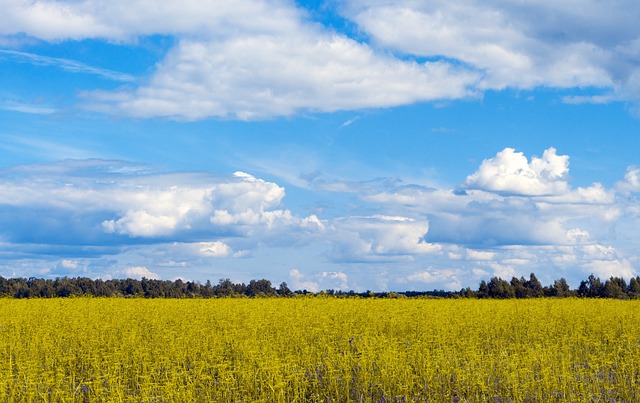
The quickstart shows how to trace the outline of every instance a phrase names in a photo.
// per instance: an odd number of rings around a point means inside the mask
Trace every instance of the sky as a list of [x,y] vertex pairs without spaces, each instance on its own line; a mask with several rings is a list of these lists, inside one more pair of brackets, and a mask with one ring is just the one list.
[[391,0],[167,0],[151,4],[144,0],[0,0],[0,245],[0,277],[36,277],[145,278],[247,282],[262,278],[313,292],[326,289],[391,291],[476,288],[481,280],[535,275],[546,285],[564,276],[573,288],[589,276],[630,278],[640,275],[640,3],[633,0],[518,0]]

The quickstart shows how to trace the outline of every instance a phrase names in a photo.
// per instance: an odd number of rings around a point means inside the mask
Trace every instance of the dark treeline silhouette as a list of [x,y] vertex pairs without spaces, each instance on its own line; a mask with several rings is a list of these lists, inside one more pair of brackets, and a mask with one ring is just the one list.
[[289,297],[301,295],[326,296],[345,298],[352,297],[401,298],[414,297],[465,298],[488,298],[497,299],[554,297],[558,298],[573,297],[596,298],[640,299],[640,276],[633,278],[627,283],[624,278],[612,277],[604,281],[593,275],[582,281],[577,289],[571,289],[564,278],[554,281],[550,286],[543,286],[532,272],[529,279],[513,277],[510,281],[495,276],[488,281],[481,281],[476,291],[468,287],[457,291],[436,290],[430,291],[381,292],[368,291],[359,293],[353,291],[327,290],[315,293],[304,290],[292,291],[284,281],[276,289],[268,279],[252,280],[248,283],[234,283],[229,279],[222,279],[214,286],[209,280],[204,284],[197,282],[178,280],[131,279],[95,280],[83,277],[47,279],[31,278],[13,278],[7,279],[0,276],[0,297],[27,298],[46,298],[84,296],[105,297],[183,298],[256,297]]

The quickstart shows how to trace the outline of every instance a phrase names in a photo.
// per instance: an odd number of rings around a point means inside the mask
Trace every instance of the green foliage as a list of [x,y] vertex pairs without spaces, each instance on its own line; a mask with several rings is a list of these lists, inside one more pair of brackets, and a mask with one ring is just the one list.
[[297,295],[309,295],[338,297],[383,298],[414,297],[462,298],[489,298],[498,299],[552,297],[561,298],[572,297],[630,299],[640,298],[640,276],[630,279],[629,285],[623,278],[612,277],[604,282],[592,274],[575,290],[571,290],[565,278],[555,280],[552,285],[543,287],[535,275],[531,273],[528,280],[523,277],[513,277],[510,282],[495,276],[488,283],[482,279],[476,292],[468,287],[458,291],[434,290],[430,291],[375,292],[370,290],[360,293],[338,290],[324,290],[318,293],[311,293],[305,290],[292,291],[284,281],[275,289],[268,279],[252,280],[248,284],[232,282],[229,278],[219,280],[215,286],[208,279],[205,284],[178,279],[174,281],[145,279],[119,279],[103,281],[80,277],[74,278],[39,279],[32,277],[28,279],[20,278],[6,279],[0,276],[0,296],[18,298],[43,298],[85,296],[106,297],[180,298],[247,297],[291,297]]

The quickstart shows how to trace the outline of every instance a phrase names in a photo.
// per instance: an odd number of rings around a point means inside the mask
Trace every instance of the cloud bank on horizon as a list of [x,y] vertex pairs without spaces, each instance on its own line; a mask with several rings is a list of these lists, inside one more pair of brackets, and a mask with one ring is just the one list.
[[[167,0],[152,8],[143,0],[34,0],[3,0],[0,21],[0,68],[7,78],[0,90],[0,111],[10,125],[0,121],[1,155],[6,161],[0,168],[0,275],[177,278],[246,280],[265,277],[303,289],[456,289],[495,275],[507,278],[535,273],[545,281],[564,277],[574,282],[589,275],[630,277],[640,274],[638,226],[640,215],[640,161],[630,156],[615,182],[607,183],[586,176],[573,186],[568,161],[551,133],[542,148],[526,153],[514,145],[509,133],[500,133],[499,147],[474,153],[475,165],[454,183],[415,177],[399,179],[392,163],[373,171],[373,180],[362,166],[382,165],[384,161],[370,146],[385,138],[403,137],[402,126],[385,135],[359,129],[368,119],[346,114],[385,110],[391,116],[404,107],[481,102],[486,95],[512,91],[536,97],[539,91],[556,91],[556,104],[618,106],[635,117],[640,99],[640,4],[627,0],[605,3],[593,0],[568,1],[393,1],[351,0],[310,3],[279,0]],[[228,135],[231,175],[170,165],[180,152],[178,138],[189,138],[195,151],[237,122],[270,131],[275,120],[305,151],[319,148],[305,139],[326,128],[314,125],[308,133],[297,133],[296,118],[312,120],[336,116],[343,120],[321,151],[266,161],[257,157],[268,150],[269,139]],[[338,134],[357,131],[368,139],[344,149],[331,148]],[[85,135],[126,129],[133,133],[153,133],[164,122],[168,135],[134,135],[123,142],[115,134]],[[456,159],[466,143],[443,145],[436,138],[427,145]],[[588,166],[590,138],[583,138],[576,158]],[[336,150],[358,162],[337,164]],[[430,132],[446,136],[455,129],[433,126]],[[150,156],[154,147],[172,158]],[[610,154],[629,147],[611,145]],[[141,146],[126,154],[131,141]],[[60,127],[48,135],[41,127]],[[408,169],[417,172],[424,167],[414,163]],[[286,151],[292,144],[276,145]]]
[[[217,265],[220,260],[229,265],[272,249],[304,254],[320,263],[350,268],[366,265],[371,271],[360,276],[374,276],[379,287],[396,289],[422,282],[455,289],[494,274],[507,279],[529,270],[544,273],[550,269],[574,280],[592,273],[602,276],[635,276],[638,257],[628,250],[612,246],[634,238],[640,215],[637,197],[640,192],[640,169],[631,167],[615,186],[607,189],[597,182],[588,187],[572,188],[566,179],[569,158],[550,148],[531,160],[509,147],[487,159],[459,187],[448,189],[389,183],[377,187],[353,182],[343,187],[333,186],[329,192],[347,192],[378,214],[322,219],[315,215],[299,216],[282,207],[285,188],[242,172],[226,177],[197,173],[158,172],[124,162],[100,160],[70,160],[48,165],[15,167],[1,172],[0,213],[4,225],[2,258],[6,269],[21,267],[20,262],[42,260],[38,275],[68,274],[107,277],[143,272],[147,278],[164,278],[189,266],[194,270]],[[313,280],[293,266],[287,275],[293,286],[319,290],[323,284],[344,289],[366,281],[356,274],[322,271]],[[67,256],[64,267],[50,266],[61,253]],[[164,272],[156,274],[147,267],[150,261]],[[319,179],[309,185],[322,192]]]

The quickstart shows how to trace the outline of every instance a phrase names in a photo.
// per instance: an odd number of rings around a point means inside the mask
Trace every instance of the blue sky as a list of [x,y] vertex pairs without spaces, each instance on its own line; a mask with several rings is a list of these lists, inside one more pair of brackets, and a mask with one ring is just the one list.
[[563,276],[574,286],[589,275],[630,277],[640,275],[640,167],[640,5],[630,0],[606,4],[598,1],[389,1],[167,0],[150,9],[142,0],[47,0],[37,1],[0,0],[0,275],[31,277],[87,276],[94,278],[140,277],[205,281],[267,279],[299,289],[412,290],[475,288],[482,278],[537,275],[545,285]]

